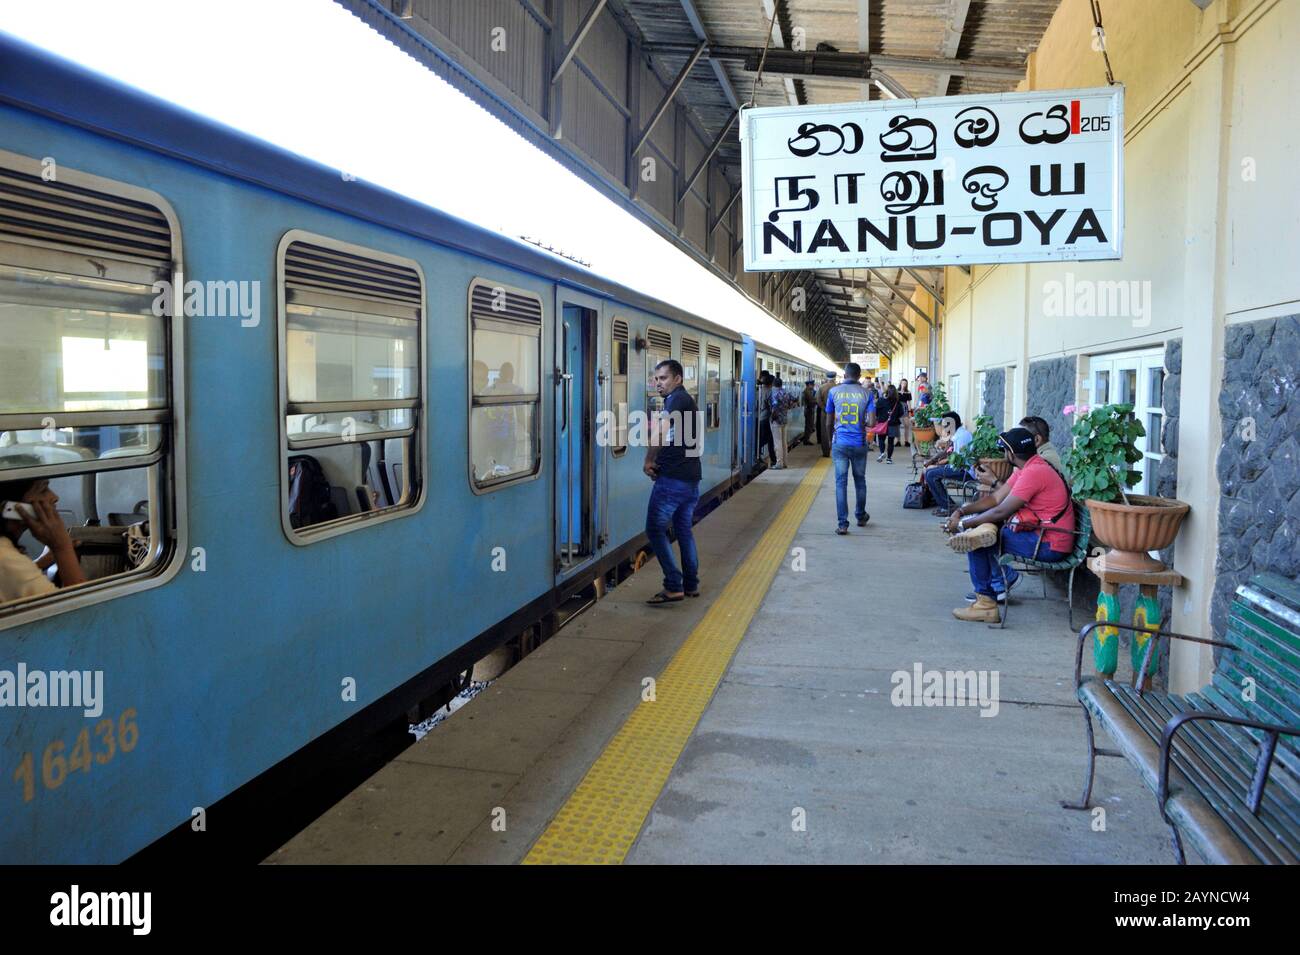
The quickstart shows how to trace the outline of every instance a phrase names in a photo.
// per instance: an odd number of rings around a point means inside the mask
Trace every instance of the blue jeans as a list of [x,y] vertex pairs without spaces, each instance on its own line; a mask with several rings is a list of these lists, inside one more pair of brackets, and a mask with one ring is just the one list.
[[[1002,591],[1002,581],[998,563],[999,552],[996,545],[977,549],[968,553],[969,574],[976,593],[992,597]],[[1036,530],[1017,531],[1004,526],[1000,530],[1004,553],[1033,558],[1040,533]],[[1036,560],[1051,562],[1060,561],[1069,555],[1052,550],[1045,543],[1038,549]],[[1007,586],[1011,586],[1020,575],[1009,567],[1006,571]]]
[[[697,551],[692,529],[694,513],[699,496],[699,482],[690,482],[661,476],[655,481],[648,505],[646,525],[647,536],[664,573],[664,591],[671,593],[699,590]],[[683,569],[677,567],[668,533],[669,526],[674,531],[681,553]]]
[[943,480],[956,479],[967,480],[971,477],[966,470],[945,465],[927,469],[925,475],[925,482],[938,507],[948,510],[952,509],[952,502],[943,484]]
[[839,527],[848,527],[847,485],[849,471],[851,467],[856,493],[856,519],[861,520],[866,516],[866,480],[865,473],[868,451],[867,445],[853,446],[834,442],[831,452],[835,473],[837,518]]

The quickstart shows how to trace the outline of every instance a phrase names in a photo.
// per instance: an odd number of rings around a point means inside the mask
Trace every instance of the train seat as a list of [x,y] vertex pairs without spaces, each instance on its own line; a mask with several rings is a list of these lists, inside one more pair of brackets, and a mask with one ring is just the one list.
[[[136,468],[127,470],[98,472],[95,476],[97,510],[101,523],[118,526],[141,522],[147,517],[149,498],[149,484],[147,468]],[[100,460],[135,456],[139,450],[135,448],[117,448],[101,454]]]

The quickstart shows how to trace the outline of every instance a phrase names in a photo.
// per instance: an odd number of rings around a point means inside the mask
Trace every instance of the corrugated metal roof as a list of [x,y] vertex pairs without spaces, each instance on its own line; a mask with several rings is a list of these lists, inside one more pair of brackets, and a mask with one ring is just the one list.
[[[754,68],[765,42],[777,52],[859,53],[860,17],[866,11],[869,54],[884,80],[917,97],[1012,90],[1061,0],[609,0],[588,23],[597,0],[410,0],[410,19],[398,20],[399,0],[337,0],[466,92],[529,139],[617,199],[700,260],[717,263],[721,272],[832,356],[855,344],[881,348],[916,315],[899,301],[918,283],[907,272],[819,271],[798,276],[748,274],[735,270],[738,203],[711,236],[707,227],[740,183],[740,147],[735,125],[722,137],[712,168],[679,200],[686,181],[741,105],[777,106],[857,101],[886,95],[867,78],[764,72],[760,78]],[[628,154],[664,96],[702,42],[707,47],[686,76],[674,101],[680,109],[666,109],[635,156]],[[796,315],[779,302],[795,282],[808,282],[813,311]],[[560,79],[552,85],[547,76],[584,23],[591,27]],[[494,29],[506,29],[516,55],[502,58],[491,52]],[[636,175],[648,158],[669,166],[664,175],[650,181]],[[854,284],[870,287],[870,306],[857,305],[847,293]],[[916,270],[926,283],[942,292],[940,270]],[[556,112],[552,106],[567,99],[570,107]],[[711,187],[715,206],[705,205]],[[993,68],[967,76],[974,67]]]
[[[757,74],[734,48],[762,49],[774,14],[771,49],[860,52],[860,16],[866,8],[869,52],[873,58],[905,57],[929,61],[922,70],[889,66],[888,77],[916,97],[1013,90],[1020,81],[1028,54],[1036,48],[1061,0],[620,0],[618,5],[642,37],[646,49],[672,76],[687,57],[684,48],[698,43],[701,29],[714,47],[730,47],[711,70],[701,60],[682,89],[682,95],[708,132],[715,132],[731,116],[718,73],[725,76],[742,103],[752,100],[758,106],[850,102],[883,95],[869,80],[767,73],[756,81]],[[901,269],[877,274],[864,270],[819,270],[815,275],[847,342],[871,342],[888,351],[884,326],[892,320],[896,331],[918,317],[900,301],[916,287],[917,281]],[[734,137],[718,151],[723,162],[739,166],[739,143]],[[853,285],[870,288],[871,305],[864,307],[845,297]],[[964,66],[978,65],[1001,68],[1001,75],[963,75]],[[938,286],[942,276],[938,270],[919,270],[931,286]]]

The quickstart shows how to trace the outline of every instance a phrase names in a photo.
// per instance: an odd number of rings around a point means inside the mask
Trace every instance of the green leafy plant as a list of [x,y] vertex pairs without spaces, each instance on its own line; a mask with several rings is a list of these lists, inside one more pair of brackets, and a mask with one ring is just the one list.
[[998,438],[998,433],[990,416],[980,415],[976,418],[973,439],[962,452],[953,452],[950,456],[948,462],[950,466],[966,469],[972,467],[982,459],[995,457],[1001,459],[1003,454]]
[[1074,497],[1079,500],[1089,499],[1104,502],[1126,500],[1125,489],[1137,485],[1143,473],[1131,467],[1144,457],[1136,444],[1137,439],[1146,435],[1142,424],[1133,414],[1133,404],[1111,404],[1096,408],[1080,416],[1072,427],[1073,445],[1066,453],[1064,463],[1072,478]]
[[941,382],[936,382],[931,388],[931,401],[926,405],[919,406],[913,416],[914,427],[925,428],[934,426],[935,422],[951,409]]

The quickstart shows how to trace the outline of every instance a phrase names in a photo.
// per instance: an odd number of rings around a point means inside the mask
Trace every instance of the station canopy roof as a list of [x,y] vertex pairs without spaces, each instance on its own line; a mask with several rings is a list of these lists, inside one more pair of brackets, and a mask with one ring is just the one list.
[[[337,0],[361,15],[381,5],[436,42],[457,34],[457,17],[486,22],[522,12],[543,37],[537,58],[541,70],[578,63],[593,83],[614,73],[607,68],[628,44],[649,64],[669,100],[684,105],[732,193],[739,187],[741,155],[734,123],[740,105],[779,106],[1012,91],[1024,77],[1027,57],[1036,49],[1061,0],[472,0],[448,4],[424,0]],[[768,275],[759,301],[830,355],[862,350],[892,351],[922,314],[905,301],[920,284],[942,301],[942,268],[820,270],[800,273],[792,279],[809,290],[817,306],[812,316],[781,315],[779,294],[791,288],[780,272]],[[692,190],[688,182],[679,192],[671,216],[661,207],[651,222],[670,239],[686,247],[687,223],[677,208]],[[728,278],[737,282],[738,229],[730,255],[719,256],[713,237],[692,253]],[[621,104],[626,115],[609,123],[608,136],[624,136],[650,108],[645,102]],[[629,162],[618,177],[607,166],[595,175],[632,196],[630,207],[649,202],[636,195]],[[675,174],[685,180],[696,163],[689,158]],[[706,221],[713,225],[715,189],[711,188]],[[392,27],[366,15],[371,24],[392,36]],[[649,148],[656,142],[647,128],[642,136],[638,137]],[[619,83],[604,82],[603,91],[608,99]],[[491,60],[470,50],[467,55],[487,65]],[[718,221],[728,214],[718,199]]]

